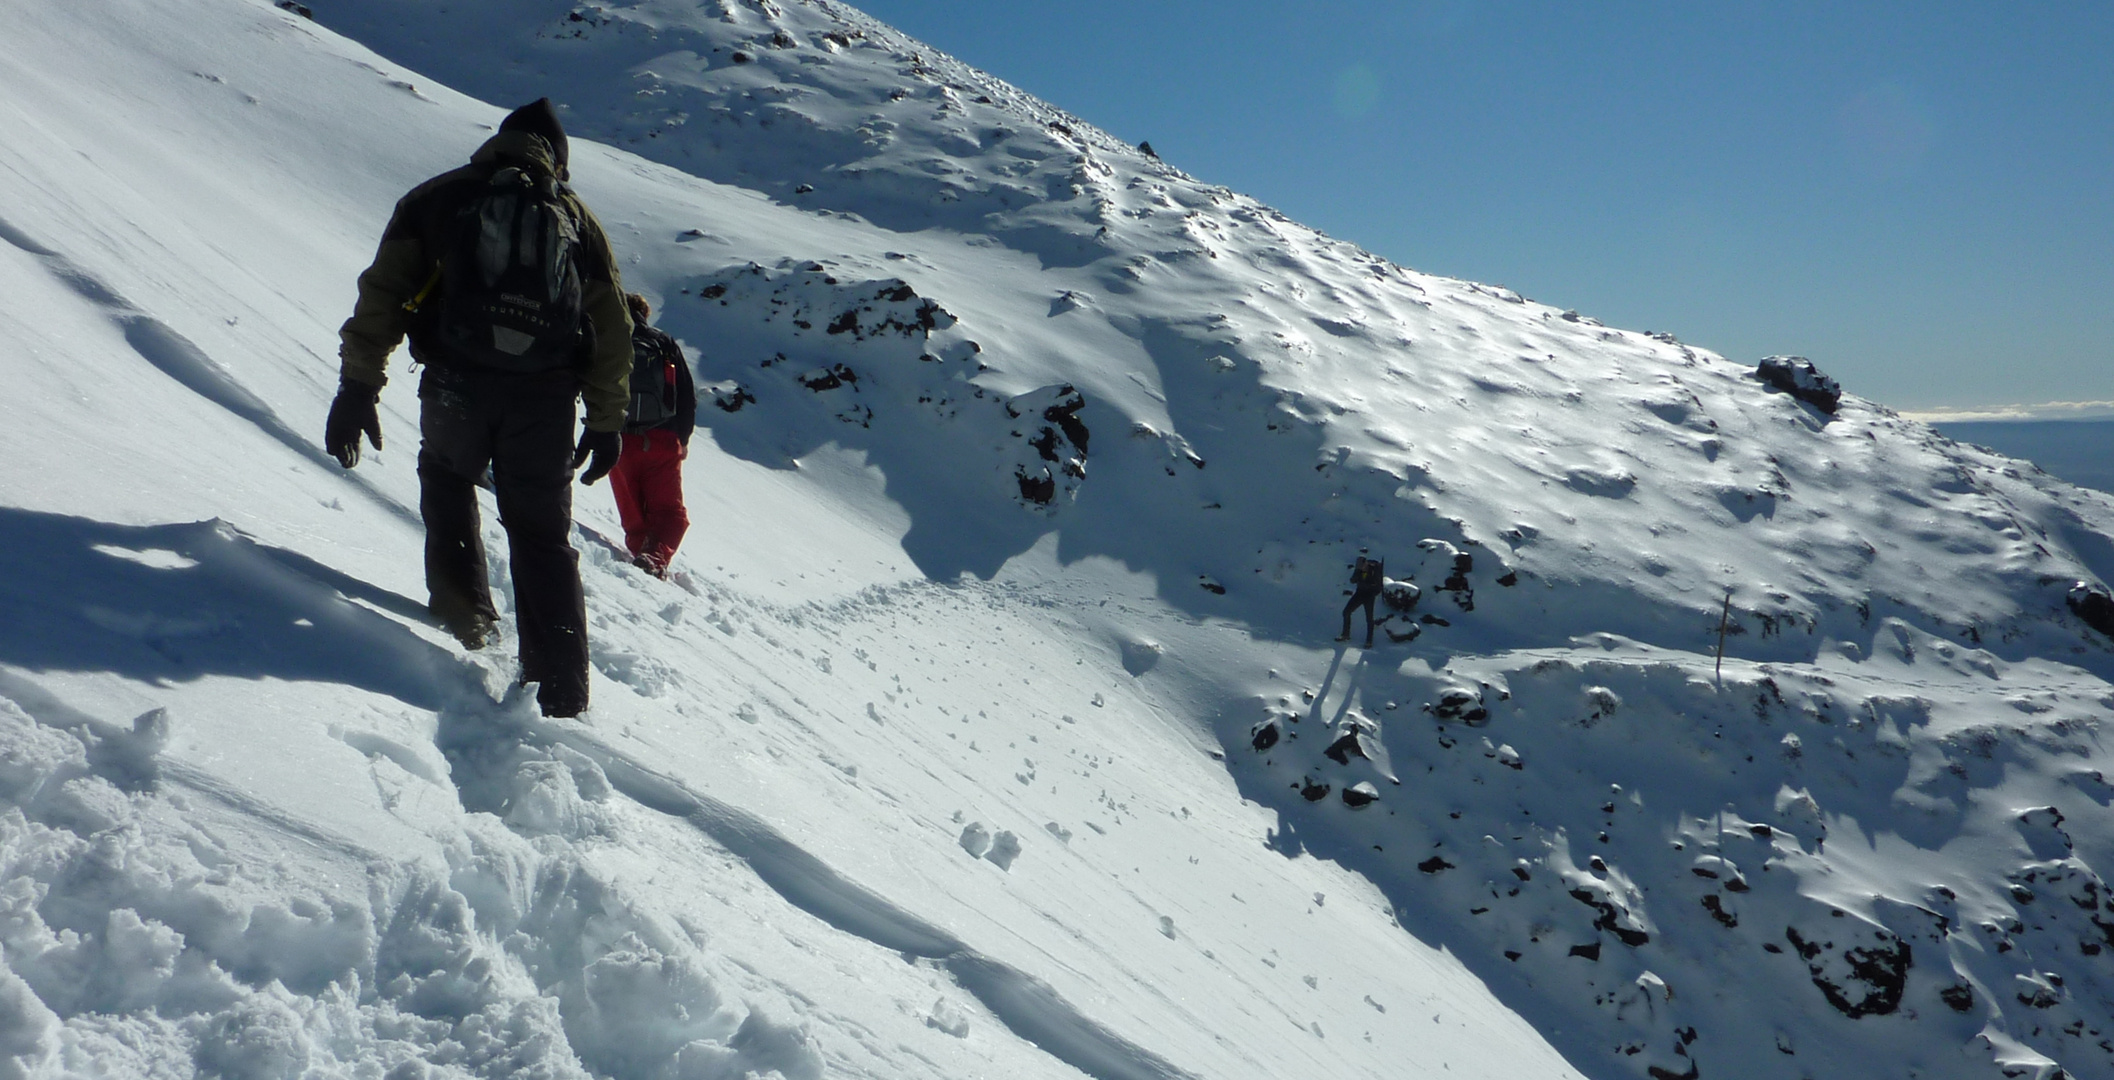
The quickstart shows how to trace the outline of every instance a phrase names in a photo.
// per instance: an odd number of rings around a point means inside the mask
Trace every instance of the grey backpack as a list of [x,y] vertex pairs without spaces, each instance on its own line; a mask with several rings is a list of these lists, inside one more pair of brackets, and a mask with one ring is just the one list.
[[633,363],[630,379],[630,393],[626,425],[635,428],[652,428],[674,418],[677,414],[678,388],[675,364],[686,362],[679,349],[667,335],[643,325],[633,336]]

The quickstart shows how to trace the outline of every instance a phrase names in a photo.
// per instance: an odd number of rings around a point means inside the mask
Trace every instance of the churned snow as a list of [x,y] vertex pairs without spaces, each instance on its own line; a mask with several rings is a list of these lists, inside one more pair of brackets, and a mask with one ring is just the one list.
[[[2114,705],[2114,653],[2064,606],[2072,585],[2114,577],[2114,503],[1849,396],[1826,415],[1704,348],[1386,262],[1167,164],[836,3],[792,1],[317,0],[14,4],[0,61],[0,987],[0,1076],[901,1078],[946,1076],[2114,1077],[2114,833],[2103,722]],[[686,478],[695,525],[668,583],[629,568],[604,488],[576,491],[596,697],[583,721],[544,721],[514,682],[511,643],[466,655],[422,617],[413,387],[402,356],[382,400],[387,449],[344,473],[316,445],[336,376],[334,332],[395,198],[464,158],[510,105],[547,94],[566,105],[576,184],[697,368],[704,407]],[[1334,644],[1348,563],[1366,552],[1396,580],[1372,651]],[[487,520],[504,603],[504,536]]]

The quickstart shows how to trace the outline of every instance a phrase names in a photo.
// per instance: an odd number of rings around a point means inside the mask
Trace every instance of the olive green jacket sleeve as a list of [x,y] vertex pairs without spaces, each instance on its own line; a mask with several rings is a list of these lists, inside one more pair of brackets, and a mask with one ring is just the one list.
[[617,432],[624,427],[629,399],[629,382],[633,361],[631,337],[633,326],[613,252],[600,223],[586,206],[575,199],[583,224],[583,307],[594,332],[595,352],[580,374],[581,394],[586,407],[586,427],[592,431]]
[[433,267],[408,211],[411,195],[399,202],[371,265],[359,277],[354,313],[340,328],[341,377],[378,387],[386,384],[387,358],[405,337],[411,317],[405,305],[425,287]]

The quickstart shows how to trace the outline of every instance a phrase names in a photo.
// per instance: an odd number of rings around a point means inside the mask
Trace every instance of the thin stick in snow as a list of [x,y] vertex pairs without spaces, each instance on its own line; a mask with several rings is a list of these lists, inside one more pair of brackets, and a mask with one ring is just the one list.
[[1725,599],[1718,631],[1714,676],[1718,681],[1722,682],[1722,664],[1729,619],[1729,610],[1732,590],[1728,589]]

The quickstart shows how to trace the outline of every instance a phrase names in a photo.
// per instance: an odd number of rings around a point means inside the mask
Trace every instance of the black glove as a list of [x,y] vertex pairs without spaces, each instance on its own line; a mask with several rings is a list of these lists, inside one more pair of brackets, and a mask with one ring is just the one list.
[[341,378],[340,388],[331,406],[326,423],[325,443],[327,452],[345,468],[353,468],[361,458],[360,436],[364,433],[378,452],[383,444],[377,410],[380,387],[348,378]]
[[582,485],[591,485],[608,474],[615,466],[621,453],[621,435],[616,432],[605,432],[586,430],[582,435],[576,447],[572,467],[577,471],[583,463],[589,463],[586,471],[581,474]]

